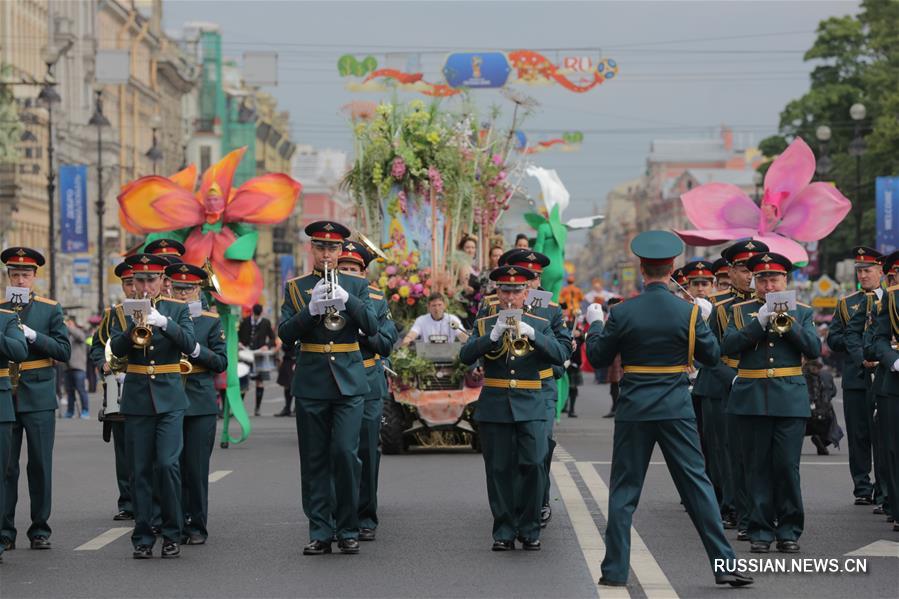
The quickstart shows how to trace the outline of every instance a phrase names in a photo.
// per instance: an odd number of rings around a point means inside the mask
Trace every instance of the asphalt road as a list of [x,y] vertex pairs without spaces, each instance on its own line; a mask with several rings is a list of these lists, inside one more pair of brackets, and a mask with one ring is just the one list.
[[[606,387],[589,384],[582,389],[578,419],[564,418],[556,430],[560,447],[553,468],[553,519],[544,534],[542,552],[491,553],[490,518],[481,456],[466,449],[420,450],[401,456],[384,456],[381,469],[381,522],[376,543],[363,543],[361,555],[301,556],[308,530],[299,502],[298,450],[293,419],[271,417],[281,406],[279,388],[269,389],[262,417],[253,419],[254,431],[247,443],[213,451],[212,465],[215,481],[210,484],[210,540],[205,546],[184,546],[180,560],[132,560],[127,523],[112,522],[116,496],[111,446],[101,442],[97,420],[58,420],[54,467],[53,550],[30,551],[22,533],[18,549],[4,554],[0,570],[0,597],[430,597],[710,597],[732,592],[755,597],[896,597],[899,593],[899,537],[868,507],[853,507],[845,450],[820,458],[808,442],[803,453],[802,477],[807,529],[801,540],[803,558],[836,558],[842,568],[845,554],[878,542],[868,553],[891,553],[893,557],[867,557],[867,573],[765,573],[756,575],[756,586],[733,591],[716,587],[696,533],[681,506],[660,454],[653,459],[636,517],[630,583],[624,590],[596,586],[605,522],[612,422],[601,417],[610,405]],[[27,527],[28,502],[23,472],[17,521],[21,532]],[[749,557],[748,543],[734,543],[739,557]]]

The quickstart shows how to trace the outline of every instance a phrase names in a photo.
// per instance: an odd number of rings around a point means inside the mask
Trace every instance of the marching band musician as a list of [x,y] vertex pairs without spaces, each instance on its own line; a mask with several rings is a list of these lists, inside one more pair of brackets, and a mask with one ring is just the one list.
[[[493,551],[514,550],[516,537],[525,550],[540,550],[540,517],[547,473],[544,465],[547,453],[546,404],[542,391],[544,379],[553,377],[552,366],[562,366],[571,350],[556,339],[548,319],[524,311],[521,318],[510,323],[498,320],[498,313],[478,319],[473,333],[460,352],[461,362],[470,365],[483,358],[485,378],[475,413],[484,457],[489,501],[494,520],[493,531]],[[527,282],[537,277],[533,270],[507,265],[493,269],[489,277],[497,283],[499,304],[514,309],[522,309],[527,295]],[[520,343],[523,339],[528,348],[524,352],[514,350],[513,339]]]
[[[377,509],[377,494],[380,457],[379,434],[385,398],[389,397],[384,364],[398,338],[398,331],[392,319],[387,302],[381,290],[374,286],[369,286],[369,296],[374,307],[379,326],[377,334],[370,336],[359,335],[359,341],[365,370],[370,390],[364,397],[364,405],[358,455],[361,465],[358,512],[359,516],[359,541],[374,541],[378,524]],[[358,242],[345,241],[338,262],[341,272],[363,274],[375,256]]]
[[[881,253],[871,248],[860,246],[852,249],[856,275],[861,289],[839,299],[828,333],[827,343],[831,350],[847,354],[842,371],[843,408],[848,446],[850,474],[853,482],[854,505],[883,504],[885,487],[880,479],[879,444],[873,432],[873,423],[872,419],[874,399],[871,389],[873,364],[864,359],[863,336],[877,304],[882,299],[883,291],[881,285],[883,270],[880,261],[883,257]],[[875,480],[871,480],[873,456]]]
[[[185,246],[176,240],[164,238],[160,238],[146,244],[142,253],[159,256],[165,259],[169,265],[183,263],[182,258],[186,251]],[[168,297],[174,297],[172,282],[167,276],[163,278],[163,286],[162,295]]]
[[[109,427],[113,444],[117,485],[119,493],[117,503],[118,512],[114,515],[113,520],[118,521],[133,520],[133,505],[131,491],[131,470],[126,449],[124,417],[120,414],[108,415],[101,411],[104,428]],[[106,308],[91,345],[89,355],[90,359],[104,376],[111,372],[110,366],[106,361],[105,349],[109,336],[111,318],[116,317],[115,306]],[[133,272],[129,264],[122,262],[115,267],[114,273],[120,280],[125,299],[133,299],[134,291]],[[117,374],[123,379],[124,373]],[[104,431],[104,440],[108,438]],[[104,402],[103,409],[107,408]]]
[[[737,374],[738,360],[722,351],[721,362],[714,370],[724,387],[713,387],[711,391],[723,393],[725,425],[724,447],[729,465],[729,486],[725,487],[724,505],[733,507],[726,520],[728,528],[732,524],[737,527],[737,541],[749,541],[748,529],[751,506],[740,440],[741,426],[738,417],[727,410],[732,383]],[[758,254],[769,250],[768,246],[760,241],[749,239],[732,244],[722,251],[721,256],[728,264],[728,276],[731,287],[729,293],[715,296],[715,319],[710,319],[709,326],[722,345],[728,322],[733,318],[733,306],[751,299],[753,295],[752,284],[753,275],[747,264],[749,259]]]
[[[12,395],[9,366],[10,362],[24,362],[28,355],[28,345],[15,313],[12,311],[0,309],[0,473],[6,473],[9,466],[12,438],[12,431],[16,418]],[[6,481],[4,476],[0,476],[0,514],[4,513],[4,503]],[[0,544],[0,564],[5,547],[4,543]]]
[[715,282],[715,287],[716,293],[721,293],[730,291],[731,287],[729,272],[729,265],[726,259],[721,256],[712,263],[711,269],[714,274]]
[[713,489],[707,477],[691,402],[687,373],[692,369],[694,356],[704,364],[715,364],[721,355],[718,345],[701,316],[701,306],[684,303],[667,291],[674,260],[684,249],[683,242],[671,232],[649,231],[637,235],[631,243],[631,251],[640,258],[645,288],[642,295],[616,305],[604,323],[602,307],[596,303],[588,307],[586,316],[590,326],[586,342],[588,359],[594,367],[609,366],[620,353],[624,373],[615,418],[614,441],[607,528],[605,537],[606,551],[600,585],[626,586],[629,571],[631,522],[642,490],[646,472],[655,444],[659,444],[682,501],[701,538],[718,584],[741,586],[753,583],[744,573],[714,570],[715,559],[734,559],[735,555],[725,537]]
[[[292,389],[296,402],[296,418],[300,454],[303,510],[309,520],[310,541],[303,549],[303,555],[319,555],[331,552],[331,541],[335,526],[339,551],[350,554],[358,553],[358,512],[360,468],[358,454],[365,395],[370,392],[359,344],[359,335],[371,336],[377,334],[379,326],[365,277],[335,271],[343,243],[350,234],[349,228],[332,221],[316,221],[305,227],[305,233],[311,238],[314,272],[288,281],[286,297],[282,307],[278,334],[284,344],[300,343]],[[344,309],[336,313],[327,311],[325,307],[335,301],[344,303]],[[332,504],[332,480],[335,499]]]
[[[133,554],[134,559],[150,559],[156,539],[152,526],[154,474],[157,478],[162,521],[161,532],[163,539],[161,557],[166,558],[179,558],[182,520],[180,457],[183,445],[182,441],[184,413],[189,404],[181,378],[180,360],[182,353],[196,359],[202,349],[195,339],[193,323],[187,306],[182,302],[161,295],[165,268],[170,264],[162,256],[137,254],[125,259],[134,272],[135,296],[151,300],[150,313],[139,317],[125,315],[123,306],[116,306],[117,317],[111,318],[110,343],[113,355],[128,360],[121,401],[121,411],[125,416],[125,429],[132,470],[132,492],[135,526],[132,534]],[[151,335],[140,344],[137,326],[142,324],[149,328]]]
[[771,252],[763,252],[752,257],[747,264],[755,278],[756,298],[733,306],[733,317],[728,324],[722,348],[727,355],[740,357],[738,367],[726,411],[739,417],[740,440],[751,507],[748,532],[753,553],[768,553],[771,541],[776,541],[777,550],[786,553],[799,552],[798,540],[804,528],[804,513],[801,494],[799,464],[807,419],[810,415],[807,389],[801,366],[803,358],[814,359],[820,355],[820,343],[812,322],[812,308],[801,304],[789,312],[773,313],[765,302],[768,293],[784,291],[787,286],[787,274],[794,266],[785,256]]
[[180,460],[183,515],[181,543],[188,545],[204,544],[208,536],[208,483],[210,458],[215,442],[218,394],[214,386],[214,375],[225,371],[227,367],[227,354],[224,331],[217,313],[204,310],[200,296],[201,286],[207,281],[207,273],[201,267],[182,263],[169,265],[165,270],[165,275],[171,282],[176,299],[187,303],[199,351],[187,360],[190,366],[184,377],[184,386],[188,401],[183,420],[183,447]]
[[31,524],[27,532],[31,549],[50,549],[51,528],[48,523],[51,510],[52,470],[52,456],[55,433],[55,412],[58,408],[54,361],[69,362],[71,347],[61,308],[55,300],[35,295],[33,290],[37,269],[45,263],[44,256],[31,248],[13,247],[1,252],[0,259],[7,267],[10,286],[28,289],[27,296],[18,301],[4,302],[0,308],[17,312],[28,347],[28,357],[18,364],[18,384],[12,381],[16,421],[12,429],[9,463],[5,476],[4,503],[0,541],[7,550],[14,549],[16,540],[15,513],[18,497],[19,463],[23,434],[27,437],[27,470]]
[[[557,381],[565,372],[565,365],[553,367],[553,377],[543,379],[541,393],[546,401],[547,454],[544,463],[546,478],[540,517],[541,527],[546,527],[552,516],[552,511],[549,499],[551,482],[549,476],[553,453],[556,444],[553,434],[557,405],[559,399]],[[543,269],[550,265],[550,259],[543,254],[526,249],[516,248],[504,253],[499,259],[499,265],[509,265],[533,271],[536,276],[527,282],[528,288],[542,290],[540,279]],[[544,307],[529,308],[530,312],[549,321],[553,334],[558,342],[567,348],[572,347],[572,335],[565,323],[564,315],[560,305],[551,301]],[[494,301],[489,309],[491,315],[496,313],[498,302]],[[571,354],[571,348],[565,356],[566,363]]]

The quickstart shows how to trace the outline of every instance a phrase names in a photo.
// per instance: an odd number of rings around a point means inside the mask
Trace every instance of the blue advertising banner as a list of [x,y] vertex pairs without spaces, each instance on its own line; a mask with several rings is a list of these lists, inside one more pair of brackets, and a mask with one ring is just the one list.
[[899,177],[876,177],[876,236],[877,250],[884,254],[888,254],[899,249]]
[[279,258],[279,266],[280,280],[282,283],[282,292],[286,287],[287,281],[296,276],[295,272],[296,270],[294,256],[292,255],[281,255]]
[[72,262],[73,281],[75,285],[82,286],[87,286],[91,285],[91,258],[74,258]]
[[454,88],[464,87],[471,88],[499,88],[505,85],[511,71],[510,65],[505,55],[501,52],[478,52],[476,53],[453,53],[448,56],[443,68],[443,73],[448,85]]
[[88,251],[87,194],[87,165],[61,165],[59,169],[60,215],[60,248],[63,253],[79,253]]

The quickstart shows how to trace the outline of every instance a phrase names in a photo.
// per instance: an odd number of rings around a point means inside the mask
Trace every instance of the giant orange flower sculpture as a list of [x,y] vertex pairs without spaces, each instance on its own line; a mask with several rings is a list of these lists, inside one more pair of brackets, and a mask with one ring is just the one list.
[[122,225],[131,233],[147,235],[177,231],[186,248],[185,261],[201,267],[209,260],[221,287],[221,293],[214,295],[219,302],[232,305],[249,306],[257,302],[263,288],[262,274],[253,259],[258,234],[253,225],[279,223],[292,213],[301,189],[301,184],[286,174],[268,174],[253,178],[236,189],[232,188],[233,176],[246,150],[245,146],[233,151],[205,172],[196,191],[197,168],[193,165],[171,177],[153,176],[142,177],[124,186],[118,198]]

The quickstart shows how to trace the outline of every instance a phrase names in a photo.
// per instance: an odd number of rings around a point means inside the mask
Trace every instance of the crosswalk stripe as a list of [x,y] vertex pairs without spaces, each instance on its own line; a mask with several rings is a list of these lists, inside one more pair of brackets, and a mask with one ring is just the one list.
[[117,527],[110,529],[91,540],[74,549],[78,551],[98,550],[133,530],[129,527]]
[[234,471],[228,470],[218,470],[209,474],[208,481],[210,483],[219,481],[220,480]]
[[[631,531],[631,554],[630,559],[631,567],[636,575],[648,599],[669,599],[678,597],[666,576],[637,531],[632,526]],[[579,462],[575,466],[597,504],[604,518],[608,521],[607,508],[609,493],[608,488],[591,463]]]
[[[605,547],[602,537],[597,529],[584,500],[565,464],[561,462],[554,462],[550,468],[559,493],[563,501],[594,584],[598,581],[601,575],[600,564],[605,552]],[[626,587],[603,587],[602,594],[603,598],[620,599],[629,598],[630,594]],[[597,598],[599,595],[599,587],[596,587]]]

